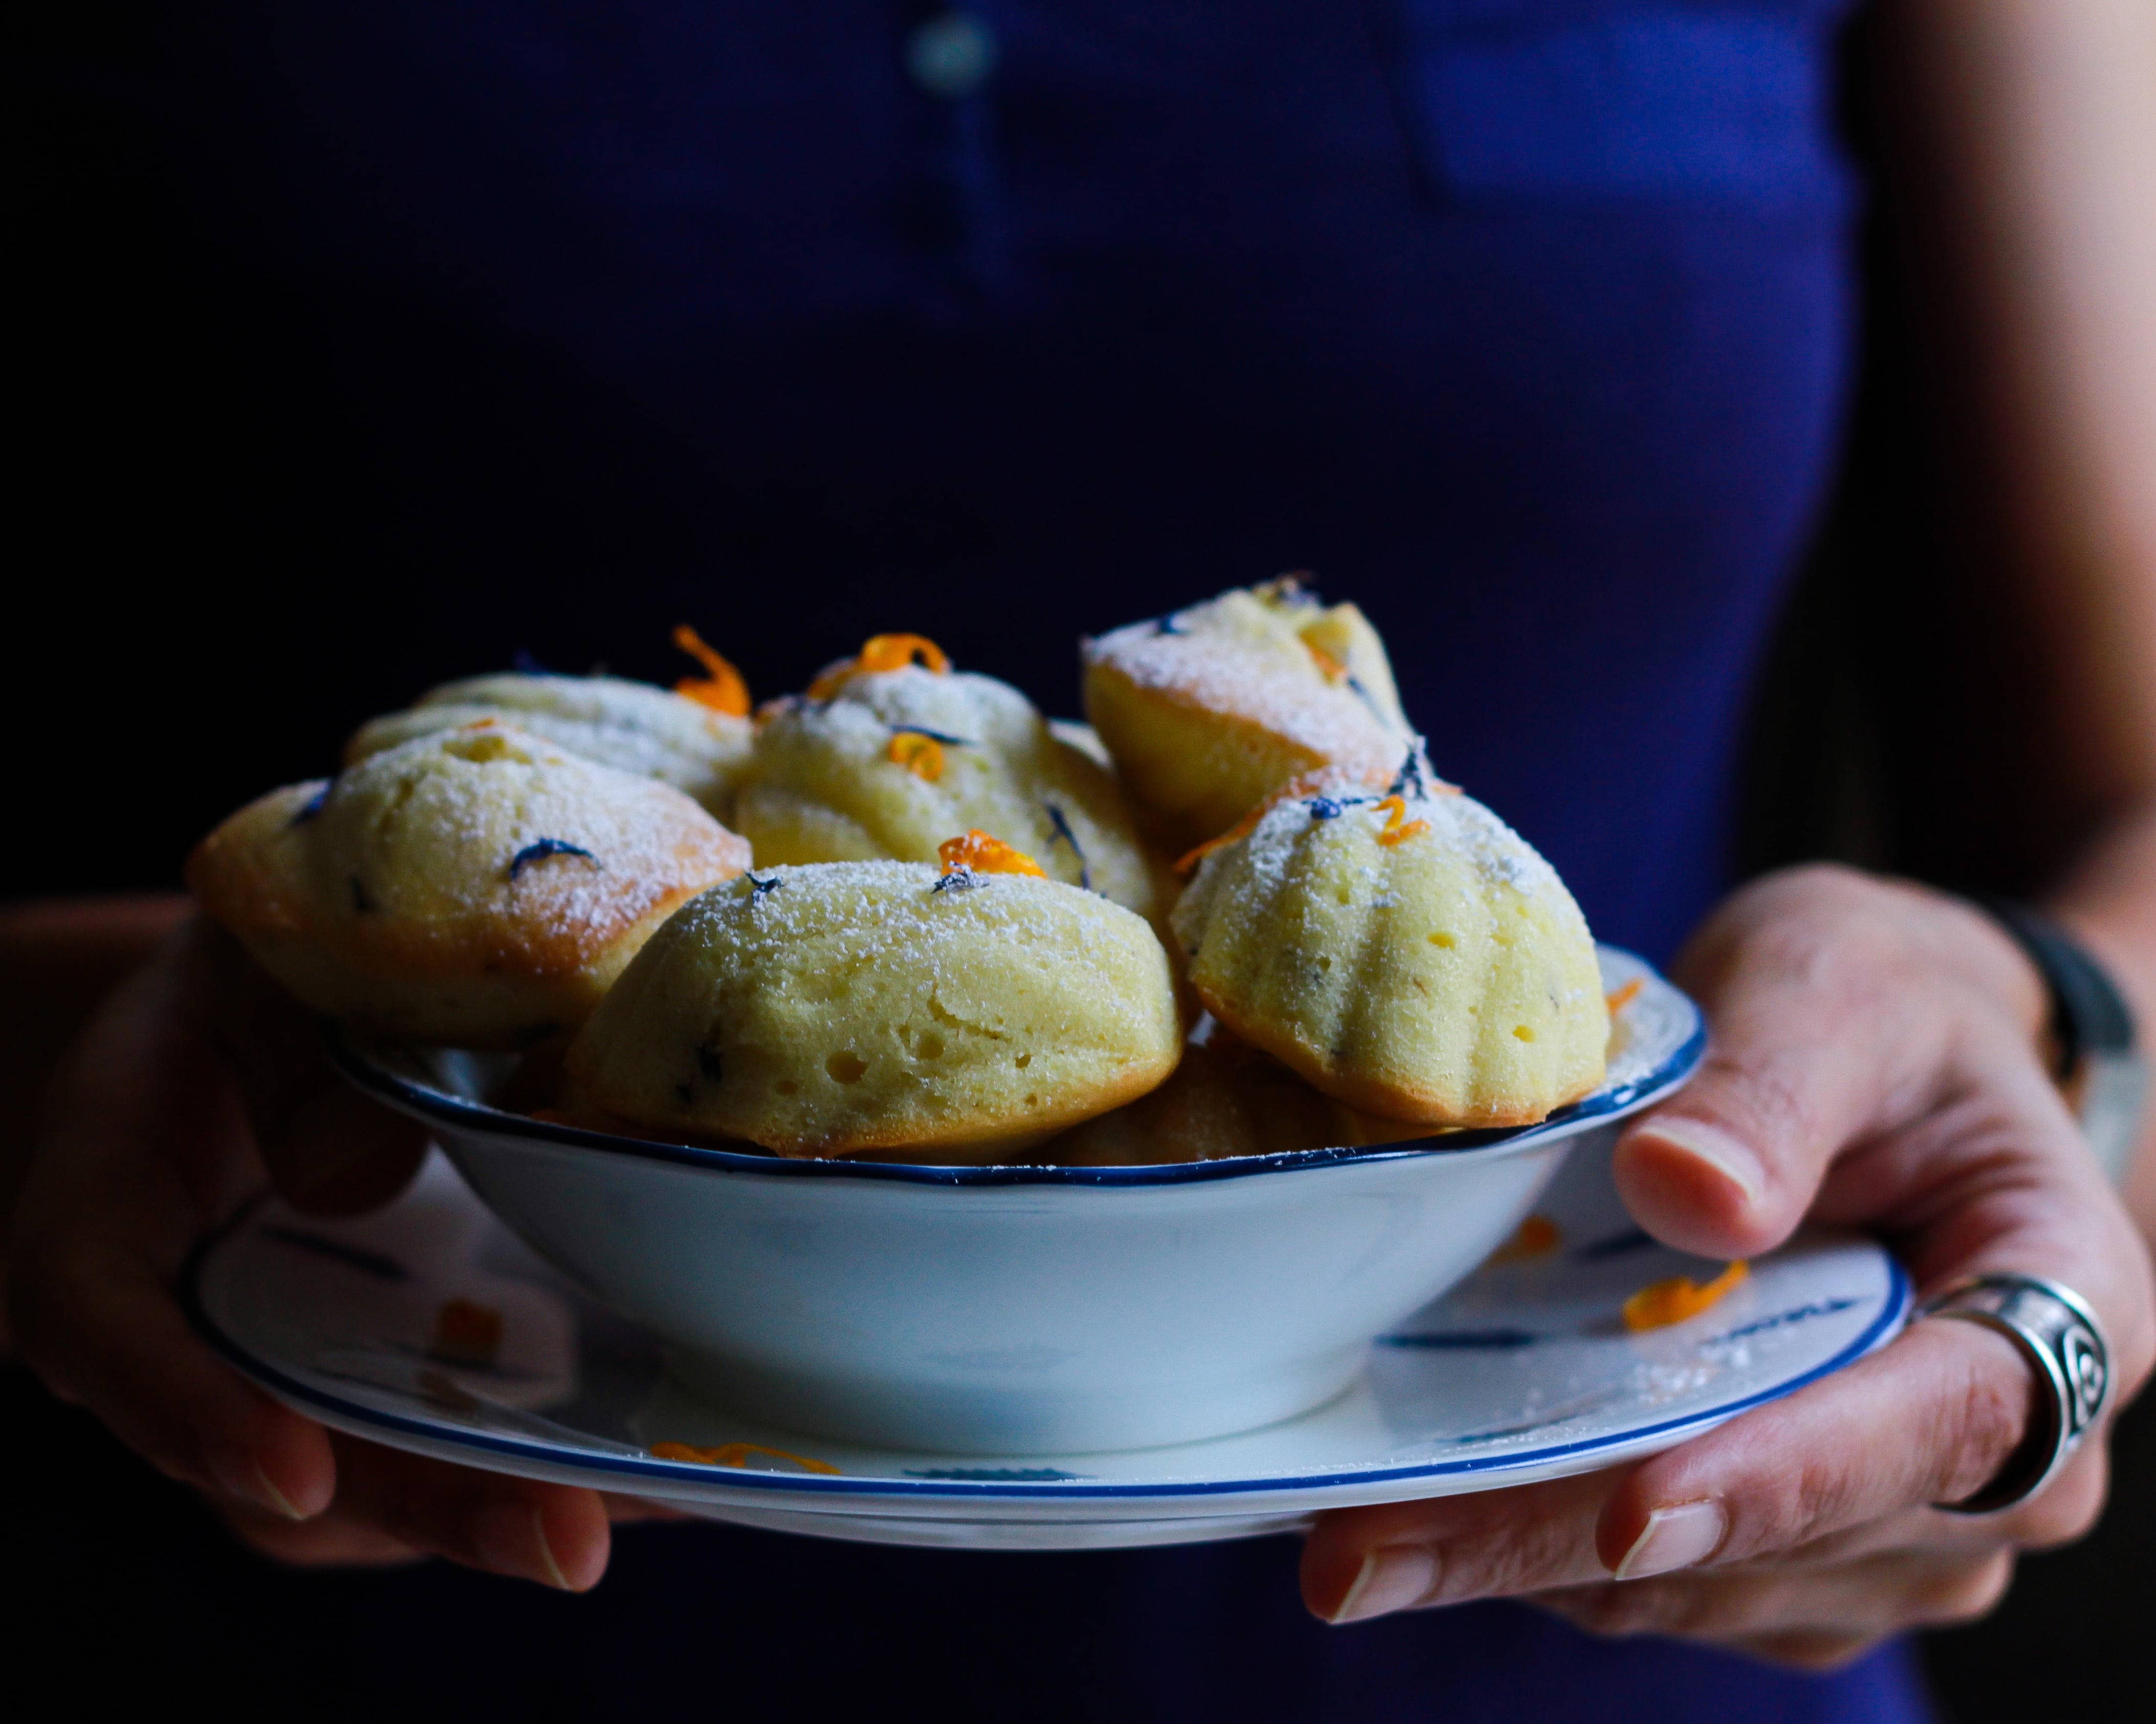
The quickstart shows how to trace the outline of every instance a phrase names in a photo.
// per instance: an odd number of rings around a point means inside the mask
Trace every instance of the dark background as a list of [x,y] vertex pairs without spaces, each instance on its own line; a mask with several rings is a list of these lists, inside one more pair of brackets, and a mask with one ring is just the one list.
[[[455,366],[463,404],[454,421],[382,426],[352,403],[327,355],[350,349],[334,303],[244,266],[167,180],[138,99],[160,52],[148,8],[91,3],[17,18],[9,47],[16,311],[10,673],[0,687],[11,750],[0,898],[173,885],[187,842],[264,785],[319,772],[356,719],[471,665],[467,649],[426,627],[424,570],[470,560],[513,571],[520,557],[580,543],[596,571],[689,555],[690,528],[669,513],[671,457],[574,391],[533,399],[526,367],[420,322],[383,333]],[[1744,839],[1749,867],[1825,854],[1952,883],[2031,889],[2047,861],[1979,787],[2006,745],[1980,723],[1998,660],[1975,634],[1944,634],[1940,619],[1986,615],[1981,470],[1955,439],[1955,404],[1928,369],[1898,256],[1908,225],[1889,185],[1873,208],[1864,379],[1840,488],[1785,625],[1758,713]],[[153,1475],[84,1416],[54,1407],[19,1368],[0,1369],[0,1419],[13,1462],[0,1488],[9,1675],[87,1703],[217,1696],[235,1717],[303,1703],[311,1716],[377,1715],[393,1697],[369,1686],[361,1625],[383,1577],[285,1574],[239,1551],[187,1495]],[[2156,1406],[2143,1405],[2121,1427],[2112,1509],[2094,1536],[2071,1551],[2030,1558],[2004,1609],[1983,1625],[1929,1638],[1926,1656],[1946,1711],[1964,1724],[2048,1716],[2067,1697],[2152,1687],[2143,1643],[2156,1537]],[[820,562],[933,567],[967,554],[967,526],[918,497],[836,514],[819,498],[769,489],[708,497],[728,559],[775,579]],[[511,526],[483,546],[432,538],[429,496],[467,480],[465,449],[578,436],[587,485],[579,497],[505,495],[486,515]],[[509,1671],[454,1634],[459,1599],[509,1583],[435,1570],[442,1637],[420,1657],[441,1672],[433,1696],[394,1696],[408,1716],[515,1706],[545,1712],[578,1708],[578,1691]],[[608,1605],[605,1589],[588,1602],[530,1594],[526,1618],[535,1645]],[[654,644],[623,673],[670,678],[665,616],[606,632]],[[1861,28],[1851,44],[1851,116],[1862,148],[1873,45]],[[808,670],[750,646],[745,666],[758,688],[793,686]],[[506,640],[567,669],[589,663],[581,641]],[[1022,1665],[991,1663],[983,1677],[1023,1685]]]

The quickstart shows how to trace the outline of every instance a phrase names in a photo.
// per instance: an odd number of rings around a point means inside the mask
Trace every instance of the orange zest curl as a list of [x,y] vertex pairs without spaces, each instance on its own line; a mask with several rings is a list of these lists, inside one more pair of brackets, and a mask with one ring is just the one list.
[[1606,1006],[1609,1011],[1613,1014],[1620,1011],[1639,995],[1643,986],[1642,979],[1636,977],[1606,996]]
[[1344,682],[1349,676],[1348,666],[1322,647],[1306,639],[1304,644],[1319,669],[1328,682],[1337,684]]
[[937,782],[943,774],[945,761],[942,745],[937,738],[919,732],[901,731],[892,736],[886,752],[888,760],[909,770],[927,782]]
[[834,665],[819,675],[806,691],[810,700],[828,702],[856,675],[895,671],[914,665],[938,675],[949,674],[952,666],[949,657],[932,640],[914,633],[893,633],[874,636],[865,641],[856,657]]
[[1386,823],[1376,837],[1381,846],[1389,847],[1430,831],[1428,821],[1424,820],[1405,821],[1405,799],[1395,794],[1383,799],[1376,806],[1386,815]]
[[1731,1262],[1721,1274],[1702,1285],[1686,1277],[1675,1277],[1652,1284],[1631,1294],[1625,1302],[1621,1312],[1627,1330],[1641,1333],[1682,1322],[1712,1308],[1748,1278],[1748,1268],[1744,1259]]
[[1276,796],[1259,803],[1227,831],[1191,849],[1173,863],[1173,870],[1178,876],[1187,877],[1194,872],[1207,856],[1246,836],[1254,831],[1265,813],[1282,798]]
[[[1337,768],[1321,768],[1297,775],[1254,805],[1235,826],[1218,836],[1197,846],[1174,862],[1173,870],[1179,876],[1188,876],[1207,856],[1250,835],[1272,809],[1287,801],[1342,790],[1342,775]],[[1383,780],[1365,778],[1365,784],[1373,787]]]
[[747,717],[751,707],[749,691],[743,677],[733,665],[703,641],[690,625],[677,624],[671,638],[675,646],[704,665],[706,675],[680,678],[675,686],[676,692],[716,711],[733,717]]
[[675,1441],[665,1441],[652,1445],[648,1452],[656,1459],[732,1468],[746,1468],[752,1454],[762,1454],[792,1463],[813,1474],[839,1475],[841,1469],[828,1462],[760,1444],[737,1442],[706,1449]]
[[972,829],[962,836],[945,841],[938,847],[938,854],[946,875],[964,869],[978,873],[1001,873],[1047,877],[1046,872],[1030,857],[979,829]]
[[915,664],[936,674],[949,674],[952,661],[935,642],[918,634],[897,633],[874,636],[865,641],[855,661],[857,670],[868,672],[892,671]]

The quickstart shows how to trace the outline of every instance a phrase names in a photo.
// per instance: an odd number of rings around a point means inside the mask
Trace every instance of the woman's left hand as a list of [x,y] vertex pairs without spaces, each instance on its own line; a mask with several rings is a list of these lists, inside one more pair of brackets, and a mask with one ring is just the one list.
[[[2116,1408],[2140,1386],[2156,1347],[2148,1253],[2087,1147],[2038,1051],[2045,996],[2031,965],[1982,913],[1943,895],[1835,868],[1811,867],[1770,877],[1738,893],[1710,919],[1676,969],[1708,1012],[1715,1043],[1691,1085],[1626,1130],[1614,1155],[1618,1187],[1640,1225],[1671,1247],[1729,1259],[1770,1250],[1804,1219],[1869,1229],[1887,1240],[1927,1293],[1967,1274],[1999,1270],[2050,1278],[2078,1291],[2097,1312],[2110,1345]],[[1672,1634],[1812,1668],[1839,1665],[1898,1630],[1979,1616],[2003,1593],[2019,1551],[2075,1539],[2097,1518],[2106,1490],[2105,1431],[2093,1430],[2056,1480],[2034,1498],[1994,1515],[1960,1515],[1934,1506],[1969,1498],[1997,1474],[2024,1435],[2035,1391],[2030,1367],[2005,1337],[1972,1322],[1923,1320],[1871,1357],[1661,1455],[1623,1469],[1516,1489],[1337,1512],[1322,1518],[1303,1554],[1304,1598],[1315,1613],[1336,1623],[1489,1597],[1522,1597],[1599,1633]]]

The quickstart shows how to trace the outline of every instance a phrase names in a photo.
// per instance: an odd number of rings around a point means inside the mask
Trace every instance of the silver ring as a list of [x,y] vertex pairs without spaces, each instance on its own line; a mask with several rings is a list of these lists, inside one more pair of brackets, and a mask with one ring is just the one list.
[[2038,1403],[2027,1434],[1997,1476],[1969,1499],[1935,1506],[1960,1514],[1994,1513],[2032,1497],[2050,1482],[2105,1409],[2112,1384],[2107,1346],[2095,1313],[2078,1294],[2053,1280],[2014,1274],[1988,1274],[1953,1283],[1924,1303],[1921,1315],[1977,1322],[2007,1337],[2030,1362],[2039,1381]]

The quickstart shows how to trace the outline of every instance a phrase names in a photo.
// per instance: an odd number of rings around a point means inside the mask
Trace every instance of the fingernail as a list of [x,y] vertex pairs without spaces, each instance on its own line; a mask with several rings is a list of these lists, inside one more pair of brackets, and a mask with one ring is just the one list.
[[1640,1536],[1613,1570],[1613,1578],[1622,1581],[1661,1574],[1695,1566],[1708,1558],[1720,1546],[1727,1531],[1727,1516],[1720,1500],[1709,1498],[1654,1510]]
[[1765,1181],[1763,1167],[1758,1155],[1747,1145],[1717,1127],[1691,1118],[1658,1116],[1639,1129],[1634,1141],[1652,1139],[1708,1165],[1739,1188],[1748,1203],[1756,1202],[1763,1193]]
[[536,1506],[513,1501],[492,1503],[480,1512],[475,1543],[482,1562],[490,1571],[512,1577],[539,1581],[563,1591],[572,1590],[548,1542],[541,1510]]
[[1384,1546],[1369,1552],[1330,1622],[1337,1625],[1373,1618],[1410,1607],[1428,1596],[1436,1585],[1440,1567],[1433,1552],[1419,1546]]
[[295,1521],[299,1521],[307,1518],[300,1510],[270,1478],[264,1470],[258,1464],[254,1469],[257,1491],[261,1500],[276,1512]]
[[211,1450],[206,1460],[216,1484],[227,1494],[297,1522],[306,1518],[267,1474],[259,1462],[244,1450]]

